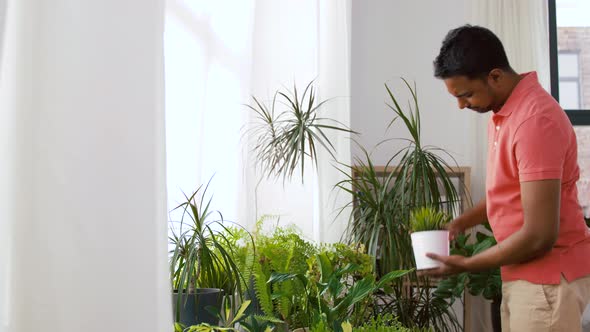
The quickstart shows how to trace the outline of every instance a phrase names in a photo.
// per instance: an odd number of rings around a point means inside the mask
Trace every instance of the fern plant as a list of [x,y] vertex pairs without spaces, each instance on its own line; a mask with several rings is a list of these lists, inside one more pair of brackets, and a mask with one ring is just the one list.
[[267,283],[273,273],[304,274],[308,270],[307,260],[317,252],[317,248],[309,242],[303,239],[296,227],[275,227],[272,233],[266,235],[262,231],[263,222],[269,218],[264,218],[257,223],[257,229],[254,233],[256,248],[255,262],[252,281],[257,301],[257,306],[261,313],[267,316],[274,316],[285,322],[290,329],[309,326],[309,319],[304,309],[304,303],[305,299],[303,285],[294,281],[290,281],[279,283]]
[[422,207],[412,211],[410,215],[410,227],[412,232],[416,232],[438,230],[444,230],[446,225],[450,222],[451,218],[448,214],[442,211],[437,210],[432,207]]

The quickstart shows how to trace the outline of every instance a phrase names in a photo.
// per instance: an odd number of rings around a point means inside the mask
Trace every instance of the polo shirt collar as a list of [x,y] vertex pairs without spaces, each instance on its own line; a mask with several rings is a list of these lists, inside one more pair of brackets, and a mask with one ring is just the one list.
[[504,104],[498,112],[493,115],[496,116],[501,116],[505,117],[509,116],[512,112],[517,106],[518,102],[525,93],[532,88],[538,84],[538,77],[536,72],[532,70],[532,72],[521,74],[520,73],[521,79],[517,84]]

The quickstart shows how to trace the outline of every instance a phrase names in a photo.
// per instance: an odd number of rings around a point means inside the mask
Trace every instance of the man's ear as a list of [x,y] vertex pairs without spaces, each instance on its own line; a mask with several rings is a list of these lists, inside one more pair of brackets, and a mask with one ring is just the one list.
[[496,68],[492,70],[491,70],[488,75],[488,79],[489,83],[499,83],[503,77],[505,72],[500,69]]

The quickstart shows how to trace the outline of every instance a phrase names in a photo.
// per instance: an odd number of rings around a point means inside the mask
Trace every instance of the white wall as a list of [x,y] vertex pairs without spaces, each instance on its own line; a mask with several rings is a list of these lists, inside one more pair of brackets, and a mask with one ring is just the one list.
[[[401,123],[395,125],[385,134],[386,125],[393,119],[393,112],[386,108],[387,94],[383,84],[387,82],[390,87],[405,103],[409,98],[399,76],[417,83],[422,119],[422,138],[424,143],[438,146],[451,152],[459,165],[472,167],[473,199],[477,200],[483,197],[483,178],[485,174],[485,125],[487,116],[459,110],[453,97],[446,91],[443,82],[433,77],[433,61],[438,53],[442,41],[448,31],[467,22],[469,0],[432,1],[420,0],[410,1],[371,0],[362,2],[353,0],[352,17],[352,101],[351,119],[353,129],[361,133],[360,143],[369,150],[385,138],[408,137]],[[395,142],[379,148],[373,155],[376,164],[383,165],[402,146],[403,142]],[[353,155],[359,155],[360,150],[353,145]]]

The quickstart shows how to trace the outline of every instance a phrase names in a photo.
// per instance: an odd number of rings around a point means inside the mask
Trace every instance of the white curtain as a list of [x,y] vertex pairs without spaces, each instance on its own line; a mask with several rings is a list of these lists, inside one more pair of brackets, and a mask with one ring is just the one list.
[[[274,90],[282,86],[292,86],[294,81],[302,89],[305,84],[313,79],[317,82],[319,100],[331,99],[320,112],[324,116],[337,120],[346,126],[350,125],[350,2],[313,0],[297,1],[281,1],[265,0],[256,2],[252,80],[251,93],[270,99]],[[308,238],[317,242],[334,242],[340,240],[348,216],[344,212],[336,218],[338,209],[350,201],[350,197],[332,187],[343,177],[333,166],[332,160],[328,153],[320,151],[317,171],[308,162],[303,179],[298,175],[285,185],[280,181],[263,181],[257,189],[255,206],[257,214],[254,218],[264,215],[278,215],[283,224],[296,224]],[[350,143],[347,135],[332,132],[329,137],[336,147],[335,160],[350,164]],[[249,179],[257,179],[262,175],[250,172]]]
[[513,69],[520,73],[537,70],[540,84],[549,92],[550,85],[548,11],[547,2],[535,0],[521,0],[517,1],[509,0],[475,0],[471,2],[472,8],[471,12],[472,18],[471,23],[487,27],[495,33],[502,41]]
[[[248,123],[246,110],[242,104],[247,101],[250,74],[254,2],[250,0],[238,1],[217,1],[167,0],[166,6],[165,51],[167,154],[168,205],[172,209],[184,200],[184,194],[194,192],[199,185],[212,181],[207,193],[214,194],[214,208],[223,212],[224,218],[234,221],[242,220],[240,213],[246,205],[242,203],[247,198],[243,182],[244,157],[241,148],[242,127]],[[174,221],[179,219],[178,211],[170,213],[170,219]]]
[[0,82],[0,184],[0,332],[57,331],[166,331],[171,329],[170,289],[167,273],[166,238],[166,213],[162,44],[164,4],[159,0],[75,1],[9,0],[4,8]]
[[[274,91],[286,87],[291,88],[295,83],[301,91],[309,81],[315,78],[321,99],[336,97],[323,111],[323,115],[338,120],[346,125],[350,123],[349,99],[350,37],[349,1],[291,0],[208,1],[168,0],[166,32],[166,106],[168,149],[168,189],[170,206],[178,204],[182,198],[182,192],[194,191],[197,185],[212,179],[210,192],[213,196],[213,206],[222,212],[225,218],[250,228],[263,215],[279,216],[281,224],[296,224],[309,239],[320,241],[337,241],[344,227],[342,218],[334,223],[334,210],[346,201],[346,195],[332,192],[332,187],[340,177],[330,163],[330,157],[322,153],[317,173],[312,167],[306,168],[304,182],[298,174],[289,182],[260,180],[262,175],[254,169],[250,143],[253,138],[243,134],[251,124],[253,114],[242,104],[251,102],[251,94],[265,101],[271,101]],[[350,160],[350,147],[345,135],[332,135],[332,140],[337,145],[337,159],[347,164]],[[171,219],[178,218],[172,212]]]
[[[350,127],[351,127],[350,99],[351,93],[351,5],[351,1],[319,1],[319,24],[318,59],[319,65],[318,72],[318,82],[322,99],[333,98],[324,115]],[[352,200],[351,196],[338,189],[334,189],[334,185],[344,179],[344,174],[335,171],[334,162],[326,152],[322,151],[320,155],[318,174],[318,214],[315,218],[316,222],[320,226],[318,239],[323,242],[333,243],[341,240],[341,236],[346,228],[351,209],[339,210]],[[350,135],[339,132],[330,132],[328,136],[335,146],[336,150],[336,160],[351,165],[351,146]]]

